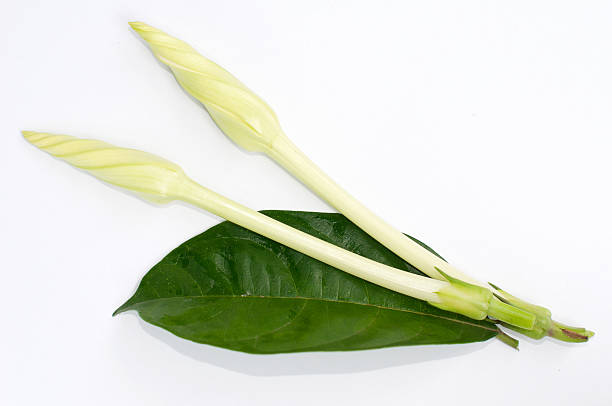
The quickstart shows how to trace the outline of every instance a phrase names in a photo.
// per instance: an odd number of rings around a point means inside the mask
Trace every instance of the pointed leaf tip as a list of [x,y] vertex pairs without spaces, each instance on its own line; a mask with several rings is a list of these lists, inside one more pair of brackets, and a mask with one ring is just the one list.
[[127,302],[125,303],[119,307],[112,313],[112,317],[114,317],[126,311],[127,303]]

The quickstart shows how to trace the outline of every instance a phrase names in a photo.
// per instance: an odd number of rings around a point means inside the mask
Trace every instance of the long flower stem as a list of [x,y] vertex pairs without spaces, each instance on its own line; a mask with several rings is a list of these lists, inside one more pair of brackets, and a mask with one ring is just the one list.
[[430,252],[409,238],[370,210],[335,182],[315,164],[283,134],[275,138],[271,145],[263,149],[266,154],[278,163],[309,188],[383,245],[427,275],[438,280],[446,280],[450,277],[475,285],[488,288],[495,293],[489,308],[489,316],[501,320],[510,316],[504,313],[508,309],[503,302],[509,303],[518,308],[536,315],[536,321],[533,329],[525,329],[511,323],[503,323],[506,327],[534,338],[541,338],[547,335],[557,339],[574,342],[587,341],[594,333],[581,328],[571,327],[564,329],[554,327],[560,324],[551,320],[551,313],[546,309],[518,299],[498,289],[493,285],[476,280]]
[[305,254],[358,277],[387,288],[426,301],[439,302],[436,292],[447,286],[447,282],[422,277],[408,272],[404,272],[397,269],[358,255],[295,229],[216,193],[189,179],[185,183],[185,188],[180,199],[219,216],[241,226]]
[[535,317],[530,313],[499,301],[487,289],[467,283],[448,276],[446,281],[428,278],[402,271],[343,249],[286,225],[214,192],[187,178],[177,198],[215,214],[241,226],[355,276],[391,290],[426,301],[439,308],[455,312],[476,319],[483,319],[488,316],[528,330],[533,327]]
[[375,239],[415,267],[429,276],[441,280],[447,280],[437,269],[441,270],[446,274],[469,283],[489,288],[487,284],[478,281],[466,275],[409,238],[374,213],[336,183],[303,153],[285,136],[279,136],[274,141],[271,147],[264,151],[272,158],[318,195],[325,200]]
[[530,330],[533,326],[536,316],[505,303],[500,307],[489,290],[457,280],[449,276],[447,281],[441,281],[409,273],[363,257],[293,228],[237,203],[198,184],[189,178],[179,166],[160,157],[137,150],[122,148],[94,140],[86,140],[68,136],[28,132],[22,133],[30,143],[76,167],[83,169],[101,180],[137,193],[150,200],[161,201],[182,200],[218,215],[232,222],[287,246],[355,276],[389,289],[426,301],[434,306],[480,320],[488,316],[490,307],[494,316],[502,321]]

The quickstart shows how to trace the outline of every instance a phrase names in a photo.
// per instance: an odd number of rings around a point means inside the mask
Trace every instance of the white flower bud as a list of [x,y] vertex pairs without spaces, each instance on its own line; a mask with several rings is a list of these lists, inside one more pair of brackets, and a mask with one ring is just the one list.
[[355,254],[270,218],[203,187],[187,177],[179,166],[158,156],[141,151],[118,147],[96,140],[81,139],[69,136],[24,131],[23,135],[27,141],[44,151],[90,173],[101,180],[139,194],[146,199],[158,202],[162,201],[181,200],[223,217],[232,222],[353,275],[392,290],[423,300],[429,301],[432,305],[477,319],[485,319],[488,310],[496,310],[495,315],[509,316],[504,321],[522,320],[528,326],[533,323],[534,316],[501,302],[491,303],[492,294],[484,288],[467,284],[450,278],[446,281],[431,279],[400,270]]
[[268,105],[227,71],[198,53],[188,44],[144,23],[132,21],[131,26],[149,45],[156,57],[170,68],[181,86],[190,94],[202,103],[221,130],[235,142],[247,150],[264,152],[268,150],[276,138],[283,135],[281,128],[275,113]]
[[163,203],[175,200],[186,178],[182,169],[173,163],[152,154],[132,149],[120,148],[104,142],[90,139],[81,139],[72,136],[23,131],[23,135],[26,140],[40,149],[76,167],[84,170],[103,181],[127,189],[152,202]]

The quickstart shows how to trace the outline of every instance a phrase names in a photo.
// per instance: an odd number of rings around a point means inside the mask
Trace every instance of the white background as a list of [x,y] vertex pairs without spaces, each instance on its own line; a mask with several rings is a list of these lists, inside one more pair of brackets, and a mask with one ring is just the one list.
[[[0,214],[1,280],[0,403],[8,405],[69,404],[119,405],[286,404],[510,404],[603,405],[612,402],[609,385],[611,326],[610,285],[611,210],[612,10],[610,2],[522,1],[335,2],[141,1],[4,1],[0,18],[0,110],[2,198]],[[28,145],[18,132],[24,128],[99,139],[156,153],[180,164],[197,181],[255,209],[332,210],[268,158],[241,151],[216,128],[202,107],[188,97],[126,23],[140,19],[184,40],[233,73],[275,108],[288,136],[346,188],[395,225],[426,241],[466,271],[551,308],[556,319],[594,329],[597,335],[583,346],[523,339],[518,353],[495,340],[470,345],[396,348],[359,352],[256,356],[190,343],[142,322],[132,312],[112,319],[111,312],[131,295],[144,273],[178,244],[220,221],[181,204],[158,208],[109,187]]]

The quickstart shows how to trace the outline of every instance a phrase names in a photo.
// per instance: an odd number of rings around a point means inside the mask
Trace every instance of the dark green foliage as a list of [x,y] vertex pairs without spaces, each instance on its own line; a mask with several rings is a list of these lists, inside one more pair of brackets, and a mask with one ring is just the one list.
[[[184,243],[170,253],[144,276],[134,296],[118,309],[114,314],[136,309],[142,319],[188,340],[251,353],[276,353],[310,351],[338,351],[367,349],[394,346],[484,341],[499,334],[497,327],[490,322],[473,320],[435,308],[422,301],[402,295],[354,277],[231,223],[223,222]],[[417,270],[378,243],[340,214],[286,211],[263,211],[269,216],[303,231],[361,255],[406,271],[421,274]]]

